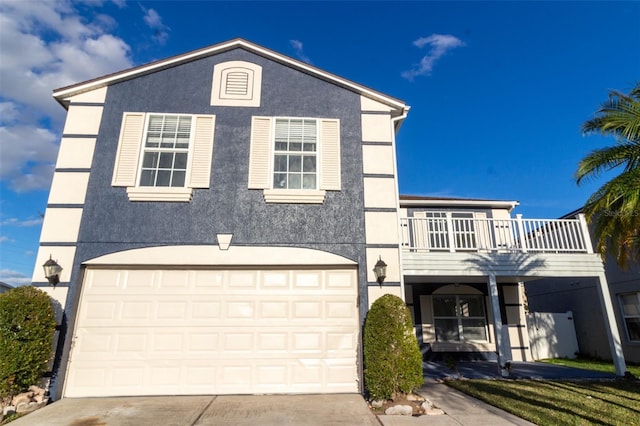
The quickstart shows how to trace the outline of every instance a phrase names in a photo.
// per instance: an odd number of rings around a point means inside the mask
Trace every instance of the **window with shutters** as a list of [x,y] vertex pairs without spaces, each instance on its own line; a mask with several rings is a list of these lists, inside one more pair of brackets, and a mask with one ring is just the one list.
[[130,201],[190,201],[195,188],[208,188],[212,162],[215,116],[210,115],[161,114],[151,113],[123,113],[123,118],[115,164],[112,186],[126,187]]
[[249,189],[263,189],[265,202],[282,203],[322,203],[328,190],[339,191],[341,186],[340,171],[340,131],[339,120],[295,117],[253,117],[252,122],[249,175]]
[[242,61],[230,61],[214,65],[211,101],[211,106],[235,106],[256,107],[260,107],[262,68],[258,65],[253,63]]

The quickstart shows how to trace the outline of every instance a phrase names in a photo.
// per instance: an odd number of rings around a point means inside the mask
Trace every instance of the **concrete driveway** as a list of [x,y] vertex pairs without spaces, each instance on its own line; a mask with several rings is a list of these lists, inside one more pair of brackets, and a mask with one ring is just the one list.
[[380,422],[368,407],[362,396],[357,394],[330,395],[273,395],[251,396],[201,396],[89,398],[70,398],[62,399],[12,422],[12,426],[201,426],[211,425],[256,426],[341,425],[379,426]]

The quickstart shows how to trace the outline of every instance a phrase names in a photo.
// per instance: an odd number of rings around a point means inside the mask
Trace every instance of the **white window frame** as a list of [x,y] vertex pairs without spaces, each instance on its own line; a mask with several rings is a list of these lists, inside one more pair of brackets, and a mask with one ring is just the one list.
[[[215,128],[215,115],[209,115],[157,112],[124,112],[120,132],[112,182],[113,187],[125,187],[130,201],[151,201],[188,202],[192,199],[193,190],[197,188],[209,188],[213,151]],[[184,187],[140,186],[147,134],[148,134],[150,117],[155,115],[168,116],[186,116],[191,117],[191,124]]]
[[[271,185],[270,189],[281,191],[315,191],[319,190],[321,175],[321,155],[320,124],[320,120],[316,118],[286,117],[274,117],[272,125],[272,132],[273,138],[271,144],[271,154],[270,169]],[[288,120],[313,121],[315,124],[315,138],[316,150],[312,152],[314,153],[316,162],[315,181],[315,188],[284,188],[276,187],[274,183],[276,173],[275,166],[276,160],[275,158],[276,154],[285,155],[298,155],[303,158],[309,151],[299,150],[301,151],[276,151],[276,134],[277,122],[280,120]],[[302,169],[304,166],[303,161],[301,161],[301,174],[303,173]],[[289,176],[289,171],[285,173]],[[303,186],[303,181],[301,181],[301,186]]]
[[[148,113],[145,118],[144,130],[141,143],[141,149],[138,167],[137,180],[136,187],[145,188],[186,188],[189,181],[191,170],[190,166],[193,154],[193,144],[195,124],[195,120],[193,115],[187,114],[157,113]],[[183,153],[186,151],[187,157],[184,182],[182,186],[155,186],[144,185],[146,186],[141,185],[144,160],[146,151],[162,153],[162,152]],[[150,123],[153,116],[172,117],[189,117],[191,120],[189,132],[189,140],[187,149],[177,148],[164,148],[160,147],[154,148],[146,146],[149,130]]]
[[632,339],[628,328],[627,319],[640,319],[640,314],[636,315],[626,315],[624,308],[623,297],[635,296],[639,311],[640,311],[640,292],[633,293],[626,293],[618,295],[618,300],[620,308],[620,312],[622,320],[624,324],[626,336],[629,342],[640,343],[640,338],[636,339]]
[[[437,342],[461,343],[466,342],[489,342],[489,334],[487,312],[485,304],[485,300],[483,295],[469,294],[434,294],[432,297],[432,305],[434,333]],[[457,322],[459,340],[439,340],[437,331],[436,322],[439,319],[455,319]],[[480,319],[484,321],[484,329],[485,339],[483,340],[471,339],[466,339],[464,335],[464,327],[462,321],[464,319]],[[463,316],[459,311],[460,301],[460,297],[471,297],[479,299],[483,310],[483,316]],[[455,316],[440,316],[436,315],[436,298],[451,297],[455,298]]]

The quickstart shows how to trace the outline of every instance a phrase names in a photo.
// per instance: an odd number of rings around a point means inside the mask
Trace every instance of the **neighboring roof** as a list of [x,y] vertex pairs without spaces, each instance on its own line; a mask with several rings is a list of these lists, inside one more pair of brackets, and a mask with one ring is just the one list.
[[468,198],[446,197],[418,196],[406,195],[400,195],[399,199],[401,207],[461,207],[484,208],[498,208],[512,210],[520,203],[517,201],[494,200],[484,199],[474,199]]
[[237,38],[228,41],[146,64],[54,90],[53,97],[67,109],[68,103],[66,98],[103,87],[115,83],[127,80],[216,54],[237,48],[241,48],[334,84],[356,92],[364,96],[382,103],[397,111],[396,115],[400,115],[410,108],[402,101],[354,82],[330,73],[308,64],[268,49],[243,39]]
[[[6,283],[0,281],[0,290],[3,289],[9,290],[14,288],[13,286]],[[0,292],[2,292],[1,290]]]

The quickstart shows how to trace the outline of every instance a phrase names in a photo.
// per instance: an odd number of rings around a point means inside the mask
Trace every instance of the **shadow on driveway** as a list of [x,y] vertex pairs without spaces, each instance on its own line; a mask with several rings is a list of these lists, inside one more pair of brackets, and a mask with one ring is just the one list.
[[[564,380],[577,379],[612,379],[616,378],[615,374],[581,369],[537,362],[512,362],[511,378],[526,379]],[[441,380],[447,378],[490,379],[500,378],[498,363],[489,361],[465,361],[461,362],[457,362],[457,372],[453,371],[447,367],[445,363],[435,362],[423,362],[423,374],[426,379]]]

